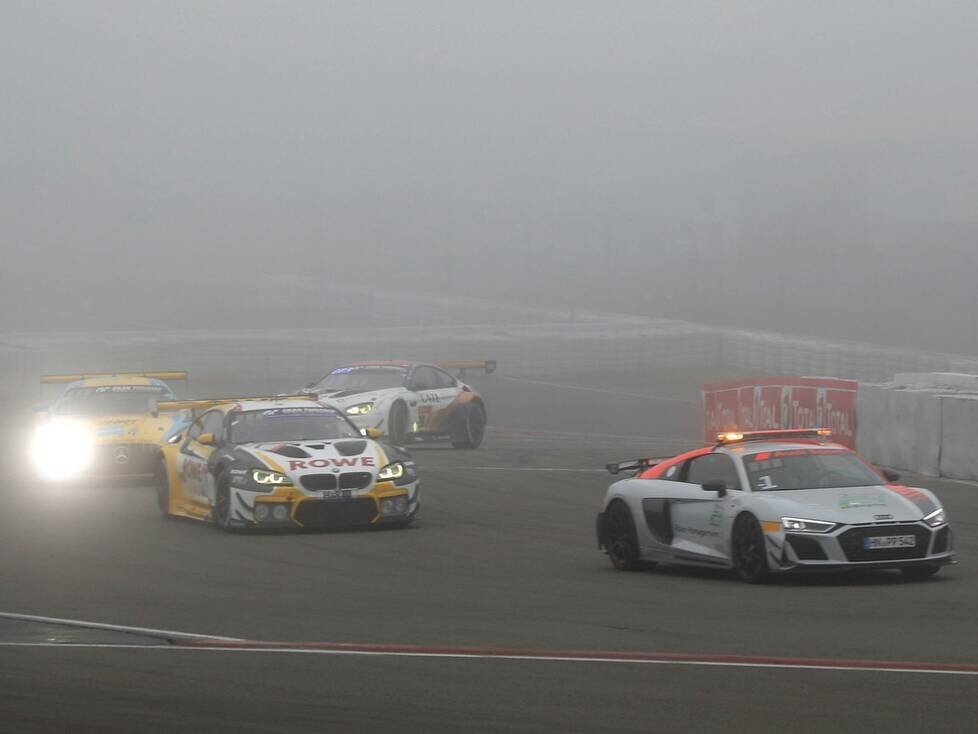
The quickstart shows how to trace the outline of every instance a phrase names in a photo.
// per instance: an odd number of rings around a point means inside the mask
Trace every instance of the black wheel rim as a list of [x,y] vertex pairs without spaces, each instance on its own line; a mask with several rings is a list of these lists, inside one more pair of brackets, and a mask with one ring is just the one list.
[[230,499],[227,491],[219,491],[216,502],[215,511],[218,524],[222,526],[222,527],[227,526],[230,510]]
[[164,512],[168,512],[169,498],[169,488],[167,475],[165,469],[161,468],[158,472],[157,477],[157,496],[159,508]]
[[605,542],[607,553],[616,561],[627,561],[630,555],[634,537],[629,514],[626,508],[619,504],[615,504],[607,517],[607,522]]
[[735,540],[734,547],[735,564],[741,575],[747,578],[753,578],[761,572],[764,561],[764,555],[763,539],[757,531],[755,524],[750,522],[743,522]]
[[475,408],[470,412],[468,420],[468,430],[470,441],[475,442],[481,440],[485,429],[485,416],[483,412],[480,408]]
[[404,441],[405,429],[404,425],[405,421],[404,412],[402,408],[398,405],[392,412],[390,420],[390,435],[391,439],[399,443]]

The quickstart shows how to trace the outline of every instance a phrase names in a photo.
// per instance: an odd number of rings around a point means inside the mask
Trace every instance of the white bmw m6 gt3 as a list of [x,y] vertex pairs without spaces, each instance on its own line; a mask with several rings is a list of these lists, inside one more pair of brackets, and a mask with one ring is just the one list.
[[332,370],[329,374],[304,388],[303,393],[318,395],[319,399],[339,408],[361,429],[371,428],[379,431],[394,444],[401,445],[416,440],[449,440],[455,448],[471,449],[479,446],[483,440],[487,419],[486,406],[481,396],[470,386],[446,371],[476,369],[490,373],[495,370],[496,362],[460,362],[435,365],[403,361],[369,361],[349,364]]
[[656,463],[646,459],[607,465],[613,474],[634,469],[636,475],[610,485],[596,523],[598,543],[619,571],[670,563],[733,569],[741,579],[754,584],[773,574],[809,570],[843,570],[863,568],[897,568],[910,578],[926,578],[953,561],[953,540],[944,508],[931,491],[898,485],[899,475],[876,470],[850,449],[827,440],[830,430],[812,429],[719,434],[717,444]]

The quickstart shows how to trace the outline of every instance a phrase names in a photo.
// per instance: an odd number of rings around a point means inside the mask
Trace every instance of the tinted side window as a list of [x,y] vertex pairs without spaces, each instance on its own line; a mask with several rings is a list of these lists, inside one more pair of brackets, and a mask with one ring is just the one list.
[[440,389],[453,388],[457,386],[457,381],[451,374],[439,369],[435,369],[433,370],[437,383],[437,387]]
[[202,417],[201,424],[201,433],[213,433],[216,438],[221,438],[223,430],[223,420],[224,416],[222,412],[218,411],[210,411]]
[[741,485],[734,462],[729,456],[722,454],[709,454],[692,459],[686,473],[686,482],[694,484],[701,484],[712,481],[724,481],[728,489],[741,489]]
[[187,436],[190,439],[196,439],[203,431],[203,418],[200,418],[193,423],[188,431]]
[[412,378],[412,386],[415,391],[431,390],[438,389],[438,381],[434,370],[430,367],[420,366],[414,372]]

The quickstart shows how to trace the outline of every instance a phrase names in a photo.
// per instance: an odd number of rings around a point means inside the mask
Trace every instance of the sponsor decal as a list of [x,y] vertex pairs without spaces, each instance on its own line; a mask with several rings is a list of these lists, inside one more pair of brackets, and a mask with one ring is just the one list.
[[704,385],[703,392],[706,440],[713,441],[717,432],[732,430],[755,430],[826,427],[833,430],[832,441],[854,448],[856,423],[855,404],[858,382],[833,378],[757,378]]
[[110,386],[102,386],[94,388],[94,392],[99,393],[140,393],[161,394],[165,391],[158,386],[142,385],[114,385]]
[[852,508],[880,506],[885,507],[887,503],[885,498],[881,493],[875,494],[845,494],[840,497],[839,502],[840,509],[848,509]]
[[721,525],[723,517],[723,512],[721,507],[718,506],[714,508],[713,512],[710,517],[709,522],[711,526],[717,527]]
[[690,535],[700,537],[719,537],[720,533],[719,531],[688,527],[686,526],[675,525],[674,530],[676,533]]
[[331,408],[321,407],[293,407],[291,408],[283,408],[269,409],[261,412],[263,417],[289,417],[299,415],[338,415],[337,411]]
[[181,471],[181,475],[184,481],[195,479],[199,479],[207,474],[207,465],[201,462],[188,460],[183,462],[183,465]]
[[364,467],[376,467],[375,457],[370,456],[363,456],[359,457],[351,457],[329,458],[305,460],[289,460],[289,471],[303,470],[317,468],[325,468],[338,467],[336,468],[361,466]]
[[419,396],[420,400],[425,403],[437,403],[440,397],[435,393],[420,393]]

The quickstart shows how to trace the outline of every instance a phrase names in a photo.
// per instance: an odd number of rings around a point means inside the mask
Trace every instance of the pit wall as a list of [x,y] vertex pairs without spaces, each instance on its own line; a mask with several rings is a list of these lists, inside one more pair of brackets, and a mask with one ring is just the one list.
[[856,398],[856,411],[858,416],[857,447],[864,456],[874,463],[926,475],[978,481],[978,374],[919,373],[915,374],[897,374],[891,382],[880,384],[861,384]]

